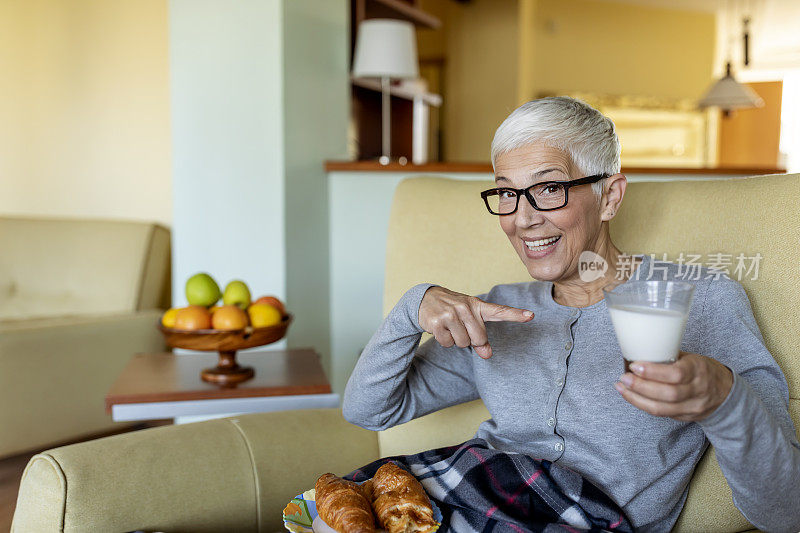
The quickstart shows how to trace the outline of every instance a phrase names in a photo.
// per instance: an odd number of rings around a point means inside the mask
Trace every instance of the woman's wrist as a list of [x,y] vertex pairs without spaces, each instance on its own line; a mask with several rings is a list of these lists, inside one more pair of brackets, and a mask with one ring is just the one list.
[[715,411],[725,400],[729,395],[732,389],[733,383],[733,374],[731,369],[719,362],[718,367],[720,376],[717,381],[718,385],[717,384],[718,394],[717,392],[718,401],[713,410]]
[[713,406],[705,416],[697,421],[704,424],[717,420],[724,410],[724,405],[728,403],[734,392],[734,386],[735,380],[733,371],[727,366],[715,361],[717,364],[717,376],[715,380],[716,400]]

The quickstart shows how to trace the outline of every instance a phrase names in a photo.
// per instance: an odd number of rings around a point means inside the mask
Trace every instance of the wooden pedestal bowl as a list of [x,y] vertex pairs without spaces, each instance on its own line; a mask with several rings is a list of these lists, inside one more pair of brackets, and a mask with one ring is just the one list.
[[166,327],[159,322],[157,327],[162,331],[167,345],[171,347],[203,351],[219,351],[219,361],[216,367],[204,369],[201,373],[201,377],[204,381],[220,385],[233,385],[250,379],[255,375],[252,367],[240,366],[236,361],[236,351],[273,343],[283,338],[293,318],[293,314],[287,314],[282,317],[281,323],[271,326],[256,328],[249,326],[240,330],[218,330],[214,329],[184,330]]

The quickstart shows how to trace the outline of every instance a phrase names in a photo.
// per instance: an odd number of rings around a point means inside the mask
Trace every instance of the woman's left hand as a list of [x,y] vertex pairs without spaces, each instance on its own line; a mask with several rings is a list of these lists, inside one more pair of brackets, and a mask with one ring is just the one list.
[[626,401],[638,408],[656,416],[668,417],[682,421],[699,421],[707,417],[725,400],[733,384],[733,375],[727,367],[714,359],[697,354],[680,351],[676,362],[667,364],[641,361],[630,362],[631,372],[625,372],[615,386]]

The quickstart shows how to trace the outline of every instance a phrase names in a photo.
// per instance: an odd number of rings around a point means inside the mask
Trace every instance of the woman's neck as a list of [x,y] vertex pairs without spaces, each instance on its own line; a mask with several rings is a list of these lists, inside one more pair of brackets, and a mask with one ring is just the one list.
[[[561,305],[572,307],[587,307],[604,299],[603,288],[612,288],[627,281],[641,262],[639,258],[631,257],[631,266],[618,269],[619,257],[622,253],[608,238],[593,251],[604,259],[608,267],[602,275],[596,279],[588,282],[581,279],[578,271],[569,278],[553,282],[553,292],[552,296],[555,302]],[[617,278],[617,271],[620,270],[622,280]]]

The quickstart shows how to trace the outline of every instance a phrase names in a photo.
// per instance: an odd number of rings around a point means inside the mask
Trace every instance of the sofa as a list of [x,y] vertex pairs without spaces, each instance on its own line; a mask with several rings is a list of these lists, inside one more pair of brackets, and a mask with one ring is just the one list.
[[141,222],[0,216],[0,398],[0,456],[40,450],[62,443],[113,431],[131,425],[114,423],[104,410],[104,396],[130,357],[137,351],[164,351],[163,337],[155,326],[162,309],[169,306],[170,276],[170,235],[167,229],[157,224]]
[[[381,432],[369,431],[345,422],[339,409],[316,409],[243,415],[177,426],[159,427],[49,450],[31,458],[22,477],[12,531],[125,531],[206,532],[217,531],[272,532],[283,530],[281,511],[293,496],[313,486],[318,475],[329,471],[341,475],[381,457],[410,453],[468,440],[489,414],[480,399],[442,410]],[[796,426],[800,427],[800,315],[800,295],[794,271],[800,262],[800,210],[795,202],[800,195],[800,175],[772,175],[742,179],[630,183],[621,209],[611,224],[612,236],[621,250],[631,253],[667,253],[671,259],[681,251],[702,254],[716,252],[762,254],[758,279],[742,279],[768,347],[785,373],[790,385],[790,410]],[[486,213],[478,193],[491,183],[422,177],[403,180],[395,191],[390,215],[384,290],[384,317],[407,289],[425,280],[468,294],[480,294],[498,283],[529,281],[530,277],[494,218]],[[733,505],[730,492],[710,447],[696,469],[676,531],[748,532],[753,528]]]

